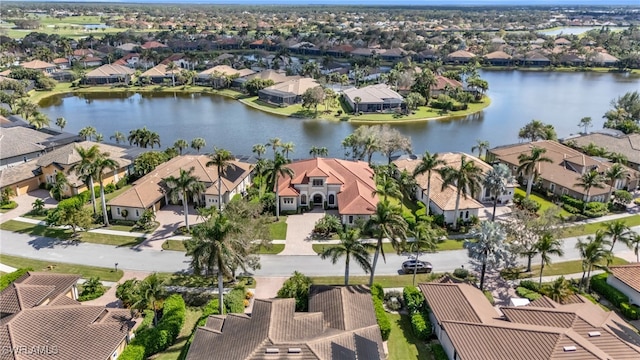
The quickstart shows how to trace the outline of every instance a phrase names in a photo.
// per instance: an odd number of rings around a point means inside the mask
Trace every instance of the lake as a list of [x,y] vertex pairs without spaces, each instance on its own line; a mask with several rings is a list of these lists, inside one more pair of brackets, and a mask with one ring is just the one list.
[[[206,138],[208,152],[215,146],[228,149],[237,154],[250,154],[252,146],[257,143],[266,143],[269,138],[279,137],[285,142],[292,141],[297,147],[292,157],[306,157],[311,146],[326,146],[330,156],[343,157],[341,141],[358,126],[348,122],[280,117],[261,112],[232,99],[214,95],[182,94],[90,94],[82,96],[54,96],[44,102],[42,110],[52,119],[64,117],[68,124],[65,130],[75,132],[86,126],[94,126],[107,140],[116,130],[126,134],[131,130],[145,126],[159,134],[163,147],[170,146],[180,137],[189,141],[196,137]],[[393,125],[400,131],[412,138],[414,153],[456,151],[470,151],[477,139],[488,140],[492,147],[518,142],[518,130],[534,118],[554,125],[560,138],[580,131],[578,124],[581,118],[589,116],[595,121],[592,130],[602,128],[604,121],[602,116],[609,109],[611,100],[629,91],[640,89],[640,78],[622,74],[514,71],[482,71],[481,76],[489,82],[489,92],[492,102],[483,112],[460,119],[426,121]]]
[[[567,27],[563,27],[555,29],[538,31],[538,33],[543,34],[549,36],[555,36],[560,34],[567,35],[576,35],[581,34],[594,29],[601,29],[606,27],[601,26],[597,27],[587,26],[571,26]],[[622,31],[628,27],[607,26],[607,28],[612,31]]]

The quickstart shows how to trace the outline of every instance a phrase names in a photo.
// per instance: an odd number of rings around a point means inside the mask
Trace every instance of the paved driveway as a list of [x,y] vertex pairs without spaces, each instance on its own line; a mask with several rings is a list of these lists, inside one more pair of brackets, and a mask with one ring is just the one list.
[[317,221],[325,216],[325,211],[319,207],[308,213],[291,215],[287,219],[287,231],[285,249],[278,255],[316,255],[312,248],[312,232]]
[[17,201],[18,207],[12,210],[5,213],[0,213],[0,222],[4,222],[12,219],[22,215],[32,210],[32,206],[33,202],[37,199],[42,199],[45,203],[45,208],[52,208],[56,206],[58,202],[52,198],[47,190],[39,189],[16,197],[11,200]]
[[[180,227],[185,225],[185,218],[182,205],[166,205],[156,213],[156,220],[160,225],[154,232],[147,237],[147,239],[136,247],[138,249],[151,249],[162,250],[162,243],[167,239],[175,235],[174,232]],[[197,212],[193,206],[188,206],[188,218],[190,227],[202,221]]]

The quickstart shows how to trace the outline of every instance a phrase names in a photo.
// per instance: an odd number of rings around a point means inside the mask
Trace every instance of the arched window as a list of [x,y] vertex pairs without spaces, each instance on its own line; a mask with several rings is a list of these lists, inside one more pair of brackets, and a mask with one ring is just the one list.
[[301,197],[301,204],[306,205],[307,203],[307,196],[306,194],[302,194]]
[[335,198],[334,194],[330,194],[328,198],[328,202],[331,206],[332,205],[335,203]]
[[465,215],[465,219],[468,219],[469,217],[469,211],[466,211]]

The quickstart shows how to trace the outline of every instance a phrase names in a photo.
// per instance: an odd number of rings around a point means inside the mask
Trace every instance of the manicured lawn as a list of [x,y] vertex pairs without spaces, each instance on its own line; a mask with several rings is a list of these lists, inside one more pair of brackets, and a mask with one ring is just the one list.
[[[402,287],[412,285],[413,274],[407,275],[376,275],[374,282],[381,284],[383,288]],[[344,285],[344,276],[323,276],[321,277],[311,277],[314,285]],[[416,279],[416,285],[419,283],[430,282],[437,278],[441,277],[444,274],[438,273],[432,274],[417,274]],[[350,276],[349,283],[351,285],[369,284],[369,276]],[[344,267],[344,264],[339,265]],[[398,267],[400,268],[400,263]]]
[[261,247],[259,253],[262,254],[277,254],[283,251],[285,246],[285,244],[273,244],[269,247]]
[[[540,208],[537,213],[541,214],[549,208],[554,207],[558,207],[555,204],[533,193],[531,193],[529,197],[530,199],[534,200],[540,204]],[[525,197],[526,190],[521,189],[516,187],[514,195],[519,194]],[[560,208],[560,215],[563,217],[568,217],[572,215],[564,209]]]
[[[167,240],[161,245],[164,250],[178,251],[187,252],[183,241],[179,240]],[[272,244],[270,248],[261,247],[259,253],[262,254],[278,254],[284,250],[284,244]]]
[[114,271],[114,269],[78,265],[49,261],[44,261],[2,254],[0,257],[0,263],[17,268],[31,267],[36,271],[49,271],[55,273],[59,273],[78,274],[84,278],[97,277],[104,281],[110,281],[117,282],[123,275],[123,270]]
[[174,344],[164,351],[148,358],[150,359],[157,360],[174,360],[178,359],[181,351],[189,338],[196,323],[202,314],[202,309],[189,307],[187,308],[185,322]]
[[271,239],[278,240],[286,240],[287,225],[286,221],[286,217],[280,217],[280,221],[269,224],[270,230]]
[[[463,249],[464,239],[457,240],[451,239],[447,239],[439,242],[437,247],[437,251],[441,251],[458,250]],[[336,245],[326,244],[313,244],[312,246],[314,251],[319,254],[323,252],[327,248],[331,247]],[[385,254],[390,253],[396,253],[396,251],[390,243],[383,243],[383,249]]]
[[[38,225],[12,220],[0,224],[0,229],[14,232],[27,234],[35,236],[41,236],[61,239],[66,240],[72,239],[73,234],[71,230],[67,229],[53,228],[42,225]],[[128,236],[105,234],[86,232],[78,232],[80,241],[91,243],[118,246],[132,246],[140,243],[145,238],[139,238]]]
[[408,315],[392,314],[387,314],[391,323],[391,332],[387,344],[389,353],[387,358],[390,360],[406,360],[410,359],[427,360],[431,360],[431,355],[426,342],[419,340],[413,334],[410,319]]
[[349,121],[357,123],[394,122],[417,121],[440,118],[453,118],[462,117],[479,112],[490,105],[491,101],[488,97],[485,97],[481,103],[470,103],[467,110],[449,112],[445,113],[442,112],[438,109],[434,109],[430,107],[419,107],[417,111],[409,115],[398,116],[394,114],[365,114],[358,116],[351,116]]
[[[596,223],[592,223],[583,225],[578,225],[564,228],[562,232],[562,237],[574,237],[595,234],[598,229],[604,228],[608,222],[600,222]],[[632,215],[622,219],[628,227],[640,226],[640,215]]]
[[[572,274],[582,273],[582,260],[575,260],[573,261],[569,261],[554,263],[545,266],[543,272],[543,276],[563,275]],[[615,256],[611,265],[623,265],[628,263],[626,260],[616,257]],[[539,276],[540,264],[532,266],[532,271],[530,274],[532,277]],[[523,274],[523,276],[527,277],[527,274]]]

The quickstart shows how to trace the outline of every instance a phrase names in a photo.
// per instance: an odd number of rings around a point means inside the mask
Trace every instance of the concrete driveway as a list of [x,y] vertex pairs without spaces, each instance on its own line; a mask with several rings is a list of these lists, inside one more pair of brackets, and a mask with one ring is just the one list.
[[[182,205],[166,205],[156,213],[156,220],[159,224],[159,227],[151,234],[147,238],[147,239],[137,246],[136,249],[151,249],[162,250],[162,243],[169,238],[175,236],[174,232],[180,227],[185,225],[184,209]],[[198,214],[194,207],[190,205],[188,208],[188,218],[190,227],[203,221],[198,215]]]
[[287,228],[285,249],[278,255],[317,255],[312,248],[312,232],[317,221],[324,217],[326,213],[324,209],[317,207],[310,212],[301,214],[290,215],[287,219]]
[[52,208],[56,206],[58,202],[52,198],[47,190],[39,189],[34,191],[15,197],[11,200],[17,201],[18,207],[12,210],[5,213],[0,213],[0,222],[4,222],[13,219],[26,213],[32,210],[32,206],[33,202],[37,199],[42,199],[45,203],[45,208]]

